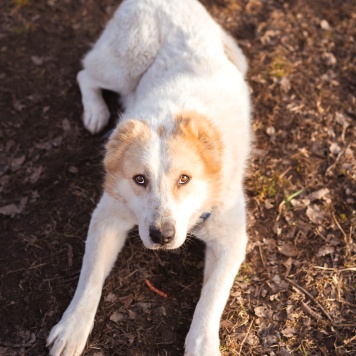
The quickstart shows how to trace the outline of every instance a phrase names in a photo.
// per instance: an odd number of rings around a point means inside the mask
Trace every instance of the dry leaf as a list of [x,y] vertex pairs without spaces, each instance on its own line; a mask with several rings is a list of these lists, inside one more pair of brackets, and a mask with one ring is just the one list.
[[335,155],[338,155],[341,151],[342,150],[340,146],[336,143],[332,143],[329,148],[330,152]]
[[283,264],[286,268],[286,271],[285,275],[288,276],[291,269],[292,268],[293,260],[290,256]]
[[268,312],[266,307],[264,306],[258,306],[260,307],[255,307],[254,310],[256,316],[259,317],[263,317],[263,318],[267,317],[269,313]]
[[272,281],[276,284],[279,285],[281,283],[281,279],[279,275],[275,275],[272,277]]
[[295,329],[293,328],[287,328],[281,331],[281,332],[283,335],[284,336],[288,338],[293,337],[295,333]]
[[321,200],[321,199],[325,200],[328,204],[330,201],[330,199],[326,197],[330,192],[328,188],[323,188],[319,190],[311,193],[304,199],[303,198],[303,202],[305,205],[309,205],[312,202],[316,200]]
[[45,63],[51,60],[52,58],[53,57],[43,56],[37,56],[33,55],[35,56],[31,56],[31,60],[34,64],[38,66],[42,66]]
[[47,151],[51,149],[52,148],[52,144],[49,142],[44,142],[42,143],[37,143],[35,144],[36,148],[43,150],[46,150]]
[[333,246],[325,245],[321,247],[318,251],[317,256],[319,257],[324,256],[328,254],[334,253],[335,249]]
[[293,245],[289,243],[286,244],[281,246],[278,246],[278,252],[288,257],[295,257],[299,254],[299,250]]
[[124,304],[124,308],[127,309],[131,304],[133,300],[133,295],[131,294],[129,295],[124,297],[120,297],[119,300],[120,302]]
[[351,124],[351,120],[349,119],[343,114],[339,112],[336,112],[335,114],[335,118],[336,122],[342,126],[344,128],[346,128],[350,126]]
[[325,213],[324,211],[321,211],[320,206],[319,206],[315,204],[313,205],[308,206],[306,213],[306,214],[310,220],[312,222],[316,224],[321,224],[323,220]]
[[161,315],[166,316],[166,310],[164,306],[162,306],[157,309],[157,310]]
[[260,40],[263,45],[268,44],[270,43],[272,39],[280,35],[282,33],[278,30],[267,30],[260,38]]
[[19,101],[14,101],[13,105],[16,111],[20,111],[19,112],[23,110],[26,106]]
[[12,159],[11,163],[11,167],[12,171],[17,171],[21,166],[24,163],[25,159],[25,155],[21,155]]
[[301,200],[296,198],[293,198],[290,202],[291,205],[295,208],[303,208],[310,203],[309,201],[307,204],[306,204],[304,200],[305,199]]
[[324,30],[330,30],[330,26],[327,20],[323,19],[320,23],[320,27]]
[[335,55],[334,57],[333,53],[329,52],[330,53],[324,53],[323,52],[322,57],[325,61],[328,66],[332,66],[336,64],[337,61]]
[[45,58],[40,56],[31,56],[31,60],[34,64],[39,66],[43,64],[45,60]]
[[274,136],[275,134],[275,128],[272,126],[270,126],[266,128],[266,133],[270,136]]
[[104,299],[106,302],[111,302],[111,303],[116,301],[117,300],[117,296],[113,293],[110,292]]
[[223,319],[220,323],[220,328],[227,328],[227,329],[233,326],[234,325],[230,320],[226,319],[224,321]]
[[65,132],[70,132],[71,130],[71,128],[70,121],[66,118],[62,120],[62,128],[64,131]]
[[284,92],[286,93],[291,89],[291,85],[290,81],[287,77],[283,77],[280,81],[280,85],[283,91]]
[[37,182],[41,175],[43,171],[44,170],[42,166],[38,166],[33,169],[33,172],[30,177],[30,181],[33,185],[34,184]]
[[114,312],[110,317],[110,320],[116,323],[117,322],[118,322],[124,319],[124,318],[123,314],[122,314],[118,312]]
[[61,145],[63,138],[62,136],[57,136],[56,138],[52,139],[52,145],[55,147],[57,147]]
[[265,200],[264,205],[265,209],[269,210],[273,208],[274,206],[271,199],[266,199],[266,202]]
[[13,217],[16,215],[21,213],[25,207],[28,201],[28,198],[26,197],[21,198],[21,199],[19,204],[13,204],[15,203],[9,204],[0,208],[0,215],[3,215]]
[[78,168],[74,166],[70,166],[69,168],[69,172],[73,174],[77,174],[79,172]]
[[130,310],[128,310],[129,318],[132,320],[136,318],[136,313],[134,311]]
[[35,245],[38,240],[36,236],[30,235],[32,236],[26,236],[25,235],[24,240],[28,245],[32,246],[36,246]]

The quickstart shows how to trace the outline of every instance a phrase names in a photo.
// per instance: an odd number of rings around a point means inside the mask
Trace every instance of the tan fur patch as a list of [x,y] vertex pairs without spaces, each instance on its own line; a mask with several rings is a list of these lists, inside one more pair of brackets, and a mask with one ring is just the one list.
[[[169,140],[171,155],[174,156],[173,161],[179,160],[183,161],[187,170],[186,174],[193,172],[193,179],[196,179],[195,174],[199,174],[199,178],[209,182],[213,188],[211,193],[215,193],[209,198],[215,199],[220,189],[222,161],[222,152],[223,148],[219,132],[217,130],[208,119],[196,112],[186,112],[179,115],[176,119],[176,126]],[[173,191],[174,196],[179,199],[191,193],[190,189],[191,184],[189,182],[186,186],[177,186],[178,188]],[[178,150],[181,157],[177,157]]]
[[196,148],[201,158],[205,165],[206,172],[211,175],[219,174],[221,169],[221,163],[223,146],[221,140],[220,134],[211,122],[201,114],[192,111],[190,112],[183,113],[178,116],[175,131],[172,135],[180,136],[187,142]]
[[[114,195],[115,182],[118,176],[124,173],[124,166],[125,162],[123,158],[127,150],[136,150],[143,146],[150,139],[150,130],[145,122],[138,120],[128,120],[121,124],[110,138],[106,146],[106,153],[104,161],[104,165],[107,173],[105,178],[104,187],[110,194]],[[135,152],[131,152],[130,156],[133,157]]]

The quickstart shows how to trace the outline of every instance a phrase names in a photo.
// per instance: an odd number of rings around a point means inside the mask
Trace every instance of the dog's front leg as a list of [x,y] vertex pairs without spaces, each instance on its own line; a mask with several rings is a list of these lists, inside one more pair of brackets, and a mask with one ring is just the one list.
[[213,214],[211,221],[207,221],[205,226],[196,235],[206,241],[206,248],[204,282],[200,298],[195,310],[191,326],[185,342],[185,356],[213,356],[220,355],[219,346],[219,333],[220,319],[229,295],[230,290],[240,266],[244,259],[247,241],[244,205],[243,200],[238,206],[227,212]]
[[93,326],[95,315],[101,295],[103,283],[110,271],[115,261],[117,255],[123,246],[128,232],[132,228],[133,224],[122,206],[111,198],[106,194],[104,194],[92,217],[89,229],[83,263],[78,285],[73,299],[60,321],[52,330],[48,338],[48,345],[53,344],[50,354],[57,356],[65,356],[80,355],[84,349],[89,334]]

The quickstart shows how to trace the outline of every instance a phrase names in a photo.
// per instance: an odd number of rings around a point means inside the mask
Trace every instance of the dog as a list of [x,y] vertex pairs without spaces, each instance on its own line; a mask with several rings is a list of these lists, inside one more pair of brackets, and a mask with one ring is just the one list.
[[125,0],[120,5],[95,44],[83,60],[83,68],[77,77],[82,97],[84,126],[93,134],[102,130],[108,122],[110,114],[101,95],[101,90],[106,89],[119,93],[125,109],[106,146],[104,192],[91,218],[81,273],[74,297],[58,324],[54,326],[47,340],[51,355],[60,356],[78,355],[82,353],[92,328],[103,285],[130,230],[137,224],[142,243],[149,249],[176,249],[184,244],[188,231],[206,243],[204,279],[201,293],[185,343],[185,355],[219,355],[219,322],[236,275],[245,256],[247,241],[245,203],[243,184],[244,173],[251,146],[250,109],[249,90],[244,78],[247,68],[246,58],[234,41],[213,19],[197,0]]

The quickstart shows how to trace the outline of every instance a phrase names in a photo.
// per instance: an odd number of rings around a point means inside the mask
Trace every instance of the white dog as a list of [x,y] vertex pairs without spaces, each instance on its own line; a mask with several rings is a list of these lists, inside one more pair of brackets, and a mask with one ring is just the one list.
[[109,140],[104,163],[106,171],[105,191],[93,214],[89,229],[82,269],[74,297],[59,323],[53,328],[48,339],[52,355],[79,355],[83,351],[92,328],[104,281],[109,273],[130,229],[138,224],[140,237],[148,249],[176,249],[183,244],[189,231],[206,243],[205,271],[202,291],[185,344],[185,355],[219,355],[219,321],[240,265],[244,258],[247,243],[244,194],[242,184],[245,165],[250,149],[250,106],[249,93],[244,77],[247,67],[243,54],[234,42],[196,0],[125,0],[116,12],[99,39],[83,61],[84,68],[78,75],[84,109],[83,119],[85,127],[92,133],[99,132],[108,123],[109,113],[101,95],[102,88],[120,93],[126,110]]

